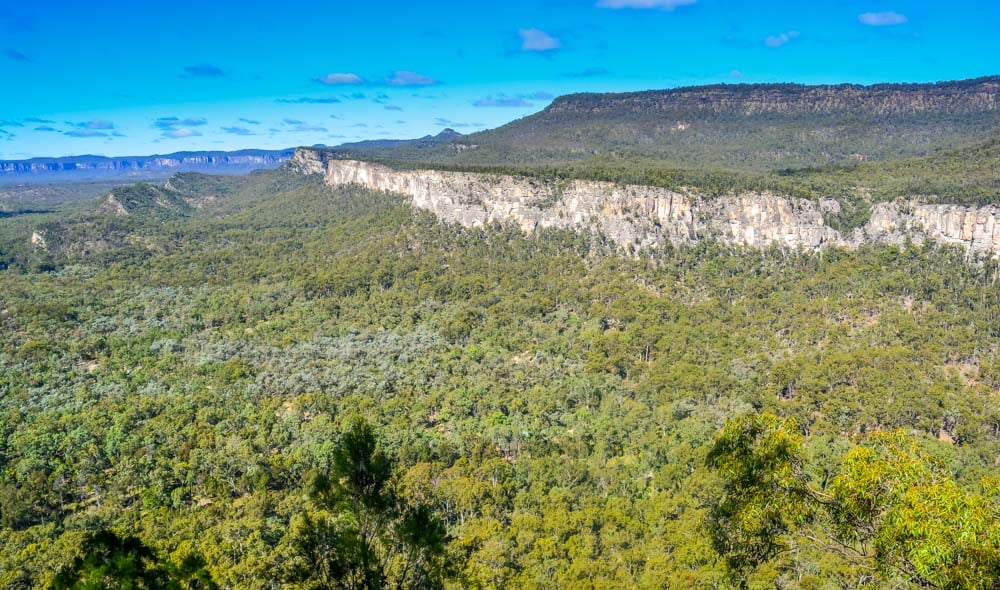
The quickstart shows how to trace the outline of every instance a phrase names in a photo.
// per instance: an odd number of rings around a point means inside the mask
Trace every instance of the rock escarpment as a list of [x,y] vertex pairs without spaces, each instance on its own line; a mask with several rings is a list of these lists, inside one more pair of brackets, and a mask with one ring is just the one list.
[[898,243],[928,241],[959,245],[976,254],[1000,255],[1000,208],[993,206],[978,208],[949,205],[927,205],[912,201],[877,204],[868,223],[846,235],[825,225],[821,203],[766,193],[751,193],[722,197],[707,197],[694,191],[583,180],[552,181],[501,175],[431,170],[396,170],[383,165],[351,160],[329,159],[317,151],[302,149],[293,157],[290,167],[306,174],[321,174],[330,186],[359,185],[372,190],[399,193],[410,198],[414,207],[432,212],[442,220],[478,228],[493,223],[515,224],[528,234],[542,227],[598,231],[625,249],[657,249],[666,244],[683,245],[709,238],[728,244],[759,248],[778,246],[783,248],[815,251],[827,246],[855,247],[866,242]]

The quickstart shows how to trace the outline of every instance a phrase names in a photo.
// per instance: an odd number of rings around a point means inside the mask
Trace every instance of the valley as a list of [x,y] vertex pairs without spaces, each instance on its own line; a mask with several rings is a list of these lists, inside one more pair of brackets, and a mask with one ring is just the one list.
[[558,98],[542,112],[490,131],[294,150],[281,165],[234,176],[185,171],[145,182],[23,186],[0,193],[0,588],[71,587],[93,574],[108,588],[113,574],[87,564],[108,554],[166,587],[207,588],[996,588],[1000,563],[1000,259],[999,83],[994,77],[929,85],[848,86],[748,85]]

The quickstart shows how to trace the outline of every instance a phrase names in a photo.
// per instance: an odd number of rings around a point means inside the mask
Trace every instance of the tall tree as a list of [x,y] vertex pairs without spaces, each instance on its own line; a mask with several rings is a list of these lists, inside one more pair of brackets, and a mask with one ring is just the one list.
[[792,545],[816,545],[825,551],[837,553],[859,568],[885,579],[902,578],[923,587],[980,590],[1000,588],[1000,503],[995,493],[977,494],[961,488],[941,462],[921,450],[916,440],[900,431],[876,433],[867,443],[851,450],[842,460],[839,472],[825,489],[816,488],[805,475],[802,440],[793,421],[764,413],[729,421],[717,437],[708,456],[708,464],[722,476],[724,493],[713,508],[707,523],[717,550],[726,558],[731,570],[742,583],[753,569],[767,562]]
[[293,554],[288,570],[290,579],[308,588],[327,589],[372,590],[386,588],[440,588],[449,571],[446,555],[447,534],[444,525],[428,506],[408,503],[401,495],[393,478],[394,464],[380,448],[374,428],[358,418],[351,423],[334,455],[330,473],[316,475],[311,484],[311,507],[295,518],[289,533],[289,541]]

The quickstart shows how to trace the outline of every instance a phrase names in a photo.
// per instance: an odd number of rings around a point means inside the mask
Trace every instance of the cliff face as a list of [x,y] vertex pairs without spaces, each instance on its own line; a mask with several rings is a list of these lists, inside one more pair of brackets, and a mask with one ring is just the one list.
[[657,187],[622,185],[593,181],[547,181],[509,176],[428,170],[399,171],[380,165],[360,161],[328,159],[313,150],[298,150],[290,165],[304,174],[322,174],[330,186],[359,185],[372,190],[398,193],[410,197],[414,206],[432,212],[442,220],[476,228],[493,223],[513,223],[529,234],[539,228],[558,228],[600,232],[625,249],[657,249],[667,243],[681,245],[712,237],[728,244],[760,248],[776,245],[788,249],[816,250],[831,245],[854,247],[866,242],[902,243],[908,239],[918,243],[924,240],[960,245],[976,253],[1000,255],[1000,207],[973,208],[950,205],[925,205],[914,202],[876,204],[870,221],[847,236],[825,225],[820,204],[761,192],[712,199],[688,190],[680,192]]

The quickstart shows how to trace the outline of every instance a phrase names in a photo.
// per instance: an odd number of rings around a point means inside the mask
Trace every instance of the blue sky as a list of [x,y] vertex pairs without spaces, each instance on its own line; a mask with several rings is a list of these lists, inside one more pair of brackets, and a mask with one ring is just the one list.
[[404,0],[276,2],[218,0],[193,2],[4,0],[0,5],[0,159],[78,154],[133,155],[204,149],[276,148],[367,139],[422,136],[450,126],[464,133],[499,125],[545,108],[553,96],[580,91],[623,91],[722,82],[868,83],[959,79],[1000,73],[1000,2],[989,0],[916,1],[794,0],[526,0],[441,2]]

